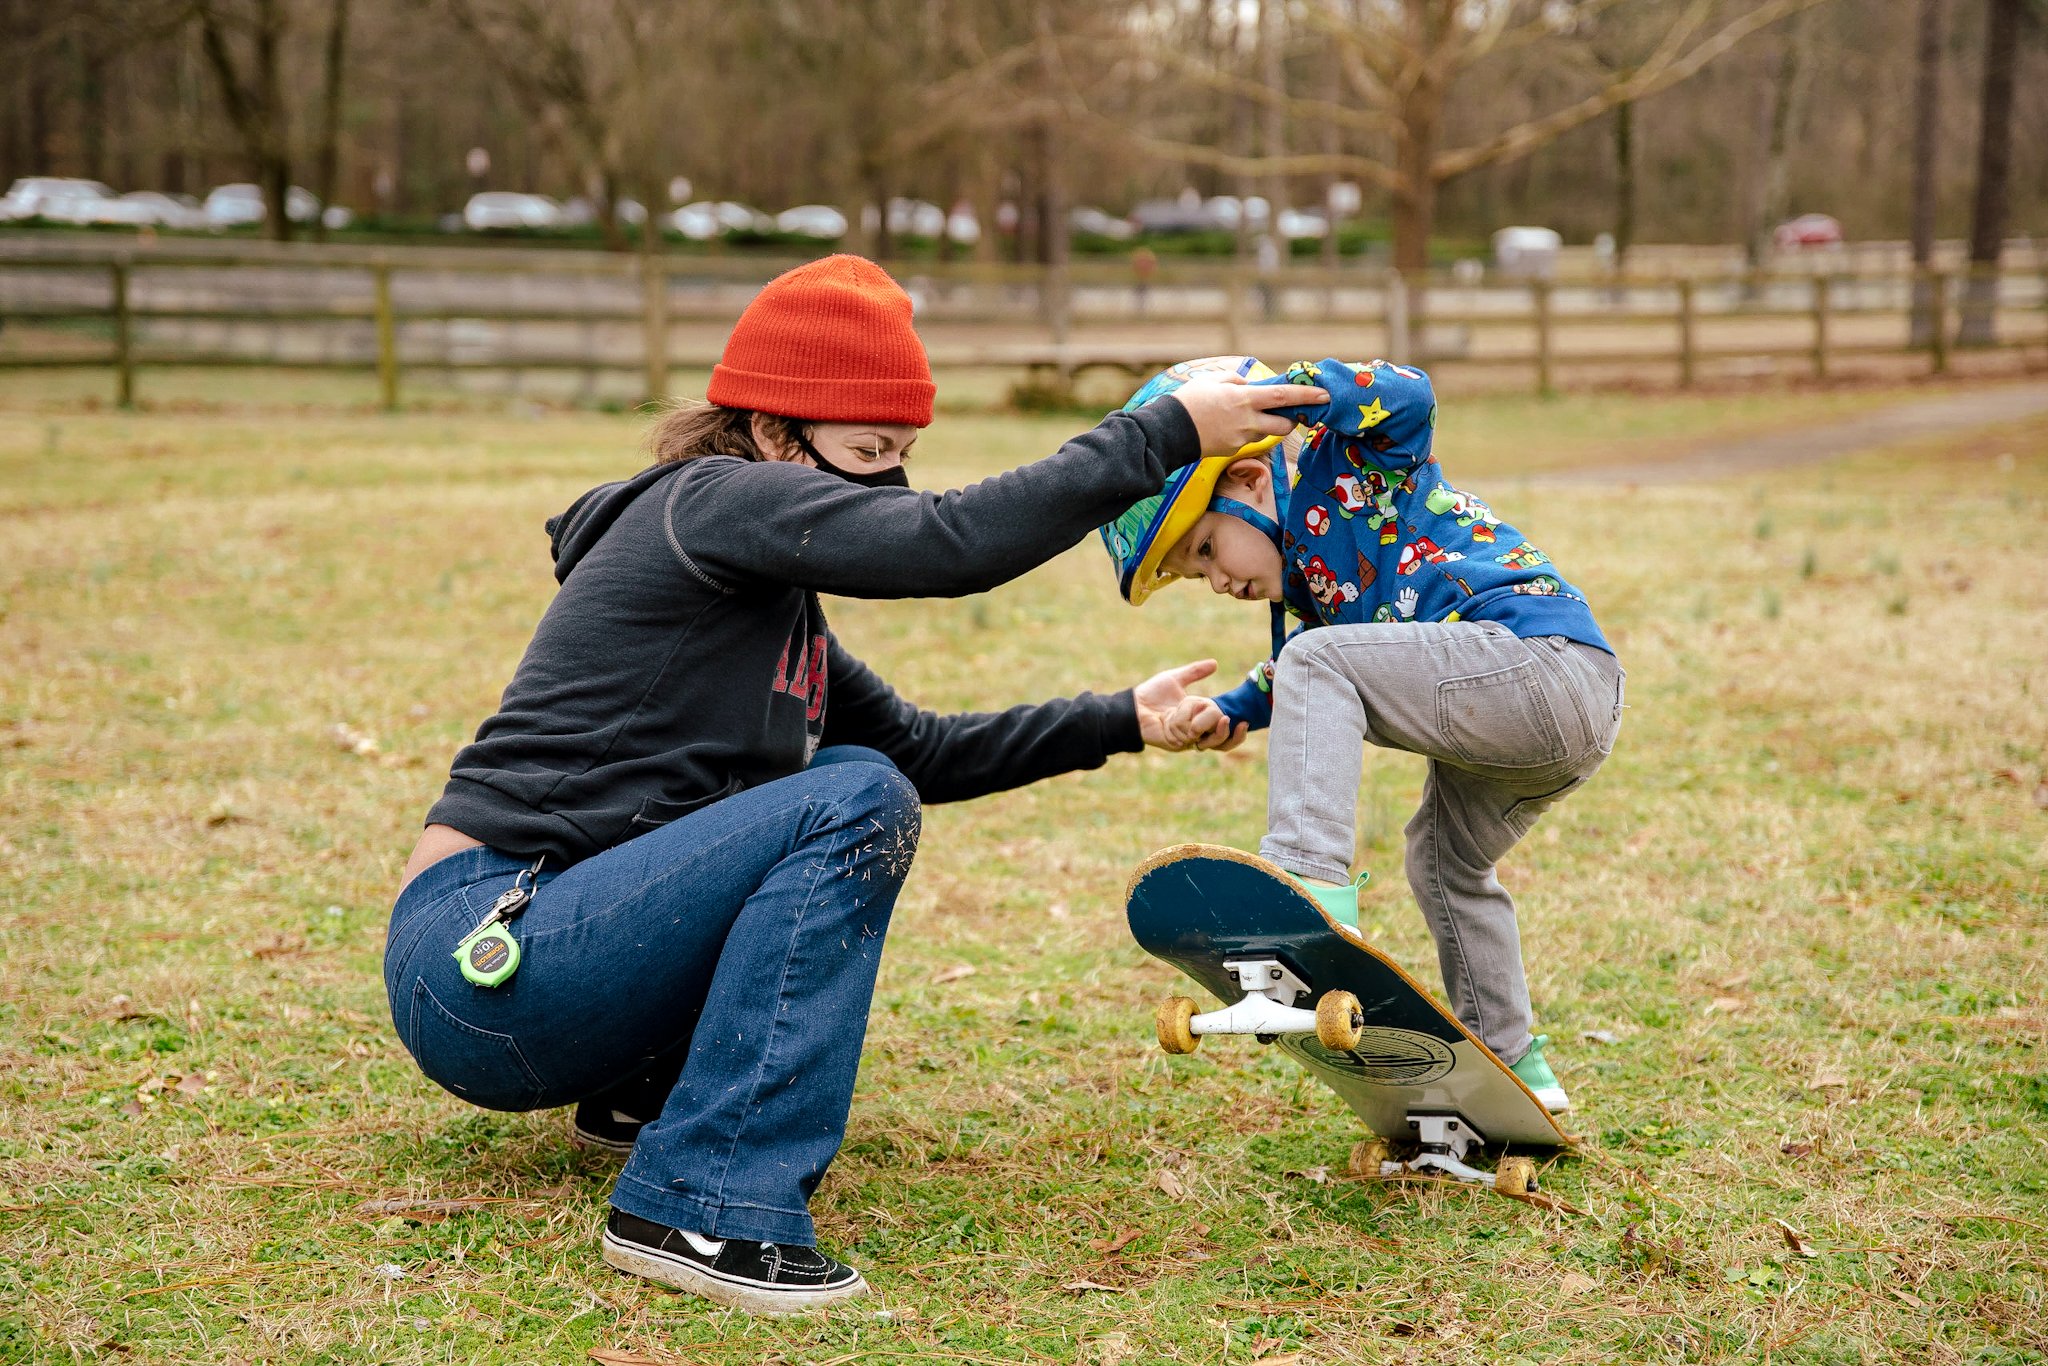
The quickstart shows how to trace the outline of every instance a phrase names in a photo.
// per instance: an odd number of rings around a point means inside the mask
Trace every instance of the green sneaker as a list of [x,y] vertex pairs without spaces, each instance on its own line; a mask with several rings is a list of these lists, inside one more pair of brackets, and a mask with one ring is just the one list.
[[1360,873],[1352,882],[1343,886],[1324,886],[1301,881],[1302,887],[1330,918],[1342,926],[1357,931],[1359,924],[1358,896],[1360,890],[1369,879],[1369,873]]
[[1534,1036],[1530,1050],[1509,1068],[1527,1087],[1550,1113],[1564,1113],[1571,1108],[1569,1099],[1543,1054],[1549,1040],[1547,1035]]

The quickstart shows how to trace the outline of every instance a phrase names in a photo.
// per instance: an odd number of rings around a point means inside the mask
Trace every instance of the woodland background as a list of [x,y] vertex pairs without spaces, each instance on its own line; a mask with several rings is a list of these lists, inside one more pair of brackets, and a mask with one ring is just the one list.
[[[1771,224],[1794,212],[1829,212],[1857,239],[1907,237],[1918,187],[1937,235],[1970,233],[1978,193],[1987,71],[2004,73],[2008,137],[2000,227],[2023,234],[2048,203],[2048,59],[2039,0],[1283,0],[765,0],[736,6],[703,0],[0,0],[0,177],[73,173],[133,188],[199,192],[227,180],[305,185],[370,226],[427,225],[484,187],[591,197],[608,245],[628,244],[606,207],[629,195],[664,206],[671,177],[688,177],[694,197],[740,200],[772,211],[806,201],[858,209],[902,195],[974,207],[981,222],[1007,224],[962,253],[1052,262],[1066,253],[1068,209],[1086,203],[1124,214],[1139,200],[1182,193],[1261,193],[1279,205],[1322,205],[1334,181],[1362,186],[1362,221],[1387,227],[1397,265],[1418,265],[1432,236],[1471,240],[1511,222],[1551,225],[1571,240],[1762,242]],[[895,249],[884,221],[853,245],[885,258]],[[469,152],[487,149],[489,173],[472,175]],[[1929,118],[1916,156],[1915,109]]]

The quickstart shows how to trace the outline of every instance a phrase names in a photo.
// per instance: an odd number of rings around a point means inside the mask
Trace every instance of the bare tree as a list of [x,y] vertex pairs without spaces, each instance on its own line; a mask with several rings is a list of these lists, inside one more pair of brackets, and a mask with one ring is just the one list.
[[630,184],[641,194],[648,221],[642,231],[654,231],[667,196],[655,188],[666,180],[654,168],[660,140],[656,126],[660,65],[685,47],[684,28],[704,21],[698,5],[655,5],[626,0],[440,0],[447,14],[504,79],[542,104],[542,127],[562,143],[572,162],[581,169],[600,235],[610,249],[623,250],[629,245],[616,213],[621,191]]
[[1787,22],[1765,113],[1765,151],[1760,174],[1751,192],[1748,221],[1744,237],[1745,257],[1752,271],[1763,267],[1768,257],[1774,225],[1784,220],[1789,212],[1789,157],[1794,131],[1802,115],[1811,69],[1809,33],[1801,15],[1795,15]]
[[278,241],[290,240],[294,228],[288,210],[291,169],[290,111],[286,101],[283,62],[290,25],[286,0],[192,0],[192,13],[200,28],[202,45],[225,111],[239,137],[265,202],[265,234]]
[[1827,0],[1752,0],[1710,32],[1716,0],[1685,0],[1643,60],[1578,100],[1457,147],[1444,147],[1446,106],[1455,80],[1495,57],[1560,39],[1619,0],[1307,0],[1296,13],[1315,41],[1336,49],[1350,102],[1304,99],[1212,71],[1192,73],[1212,84],[1239,87],[1261,99],[1280,101],[1302,116],[1335,118],[1389,148],[1381,153],[1293,153],[1276,159],[1252,158],[1134,131],[1132,136],[1158,154],[1232,171],[1348,172],[1381,188],[1390,196],[1395,266],[1417,277],[1426,267],[1438,192],[1443,183],[1481,167],[1519,159],[1622,104],[1640,100],[1685,81],[1756,33]]
[[1958,342],[1963,345],[1994,345],[1997,273],[2009,210],[2009,181],[2015,76],[2023,0],[1987,0],[1987,20],[1976,191],[1969,248],[1970,273],[1966,284]]
[[1915,46],[1915,91],[1912,159],[1911,257],[1914,270],[1909,344],[1916,347],[1929,345],[1940,320],[1935,318],[1932,282],[1925,273],[1932,266],[1938,192],[1936,164],[1939,121],[1939,85],[1943,27],[1943,0],[1920,0]]
[[[332,0],[323,52],[323,95],[316,158],[315,193],[322,207],[332,204],[336,193],[339,165],[339,127],[348,32],[349,0]],[[324,214],[316,223],[316,237],[325,241],[326,229]]]

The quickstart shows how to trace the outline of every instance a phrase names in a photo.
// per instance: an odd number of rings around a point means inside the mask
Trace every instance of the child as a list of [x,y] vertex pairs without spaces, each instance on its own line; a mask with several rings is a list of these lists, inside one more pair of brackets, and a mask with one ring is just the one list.
[[[1299,362],[1280,378],[1251,360],[1242,365],[1254,383],[1316,383],[1331,395],[1327,404],[1283,409],[1306,428],[1277,446],[1264,443],[1175,472],[1162,493],[1103,529],[1126,599],[1135,604],[1172,577],[1205,578],[1214,592],[1273,602],[1275,655],[1240,686],[1213,699],[1189,697],[1169,720],[1171,739],[1219,748],[1270,722],[1268,831],[1260,852],[1300,879],[1337,921],[1357,927],[1357,885],[1349,882],[1363,743],[1421,754],[1430,761],[1421,805],[1407,827],[1406,874],[1435,940],[1451,1010],[1556,1113],[1570,1106],[1535,1036],[1513,905],[1494,868],[1546,810],[1585,782],[1611,751],[1620,720],[1624,673],[1585,600],[1543,553],[1481,501],[1447,483],[1431,449],[1436,403],[1424,372],[1378,360],[1364,365]],[[1132,400],[1140,405],[1172,387],[1155,381]],[[1287,636],[1285,615],[1303,623]]]

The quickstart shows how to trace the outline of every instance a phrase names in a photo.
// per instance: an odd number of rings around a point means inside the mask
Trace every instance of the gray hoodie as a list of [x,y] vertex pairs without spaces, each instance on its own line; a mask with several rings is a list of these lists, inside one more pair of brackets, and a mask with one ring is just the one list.
[[857,486],[807,465],[710,456],[659,466],[588,492],[548,524],[560,585],[494,714],[456,756],[448,785],[427,816],[509,853],[571,864],[744,789],[799,772],[820,745],[865,744],[889,756],[930,803],[967,799],[1103,763],[1109,754],[1142,748],[1131,694],[1082,695],[990,714],[937,715],[908,703],[838,643],[827,625],[818,594],[868,598],[955,597],[986,591],[1049,560],[1163,485],[1167,473],[1199,457],[1199,438],[1184,409],[1171,399],[1110,416],[1045,459],[946,494]]

